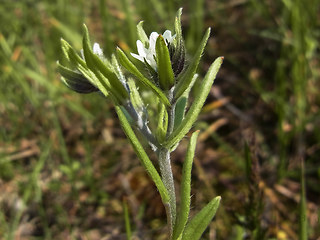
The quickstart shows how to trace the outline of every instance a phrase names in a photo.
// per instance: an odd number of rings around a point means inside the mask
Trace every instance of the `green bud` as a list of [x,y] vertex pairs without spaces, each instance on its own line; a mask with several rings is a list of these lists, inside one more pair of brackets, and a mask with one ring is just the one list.
[[99,91],[99,89],[92,84],[87,78],[80,73],[63,66],[58,62],[58,71],[61,75],[62,77],[62,81],[71,89],[79,93],[89,93]]
[[[88,30],[86,26],[84,24],[84,29],[83,46],[84,54],[87,65],[95,74],[97,78],[103,81],[107,80],[109,82],[105,84],[109,86],[109,88],[118,103],[122,103],[128,99],[129,99],[129,95],[127,90],[123,84],[119,79],[115,73],[99,58],[99,56],[93,53],[90,42]],[[104,78],[101,77],[102,74]]]

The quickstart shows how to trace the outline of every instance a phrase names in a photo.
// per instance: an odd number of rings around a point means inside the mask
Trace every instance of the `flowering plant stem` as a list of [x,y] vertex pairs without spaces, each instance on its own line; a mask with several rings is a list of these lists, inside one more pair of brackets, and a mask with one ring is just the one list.
[[169,234],[171,238],[172,235],[174,226],[176,219],[176,199],[174,183],[173,175],[171,166],[170,157],[170,152],[168,149],[164,148],[160,148],[158,152],[158,157],[160,169],[161,177],[165,187],[167,189],[169,197],[169,201],[168,204],[165,204],[166,213],[167,217],[167,222],[169,230]]
[[[92,49],[87,28],[84,26],[83,50],[80,57],[66,41],[62,40],[63,59],[58,65],[58,69],[62,77],[63,82],[70,88],[79,93],[89,93],[99,91],[106,97],[110,98],[113,103],[121,125],[139,159],[157,188],[166,211],[169,240],[198,240],[201,236],[213,218],[219,206],[220,197],[214,198],[191,219],[189,219],[191,196],[191,176],[192,164],[195,152],[198,131],[194,132],[190,139],[184,164],[180,188],[181,200],[177,211],[175,187],[170,155],[190,130],[201,111],[215,78],[222,63],[223,57],[217,58],[211,66],[200,84],[200,88],[186,112],[190,90],[197,79],[196,70],[210,34],[210,29],[208,29],[199,46],[198,50],[187,67],[185,63],[185,49],[181,26],[181,16],[182,10],[180,9],[177,14],[175,21],[175,36],[168,29],[163,35],[153,32],[150,36],[149,41],[142,27],[142,23],[138,24],[137,28],[140,38],[137,42],[138,54],[131,55],[142,63],[134,64],[121,49],[117,47],[117,58],[114,54],[110,60],[104,57],[99,45],[95,43]],[[154,111],[150,118],[148,113],[152,111],[141,96],[141,90],[135,85],[135,80],[144,85],[153,95],[150,105],[158,104],[158,111]],[[159,172],[150,159],[136,133],[141,135],[158,157]],[[119,63],[136,79],[134,80],[123,73]],[[157,129],[151,128],[156,124]],[[153,124],[149,124],[150,120]]]

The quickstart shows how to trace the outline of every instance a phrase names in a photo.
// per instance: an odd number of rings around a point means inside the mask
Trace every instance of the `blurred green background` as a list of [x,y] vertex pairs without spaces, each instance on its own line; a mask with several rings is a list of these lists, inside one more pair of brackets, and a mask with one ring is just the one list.
[[[193,214],[215,196],[222,195],[221,206],[215,219],[205,233],[202,239],[318,239],[320,232],[319,213],[320,197],[320,81],[320,47],[320,0],[226,0],[162,0],[94,0],[90,1],[78,0],[21,0],[1,0],[0,7],[0,239],[126,239],[124,209],[128,208],[133,239],[166,239],[165,224],[165,213],[156,189],[140,165],[118,124],[111,104],[98,94],[79,95],[65,87],[56,71],[56,62],[60,56],[60,38],[64,38],[78,50],[82,48],[82,24],[86,23],[94,40],[100,43],[108,57],[114,52],[116,46],[135,53],[136,24],[143,19],[146,32],[172,30],[175,14],[179,7],[183,7],[182,22],[189,60],[207,27],[213,27],[213,33],[207,46],[199,72],[201,77],[216,57],[223,55],[225,60],[201,115],[194,129],[202,129],[193,172]],[[176,180],[178,185],[187,140],[174,152],[173,161]]]

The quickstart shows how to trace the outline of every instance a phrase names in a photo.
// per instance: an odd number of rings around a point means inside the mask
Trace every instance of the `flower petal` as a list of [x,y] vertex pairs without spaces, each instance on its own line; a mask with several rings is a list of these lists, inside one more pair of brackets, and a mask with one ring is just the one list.
[[142,42],[139,40],[137,40],[136,45],[137,43],[137,49],[139,54],[143,59],[146,55],[146,51],[145,47],[144,47]]
[[144,58],[139,55],[132,53],[130,53],[133,57],[143,62],[144,62]]
[[153,32],[150,34],[149,41],[149,51],[155,52],[155,47],[156,41],[159,35],[157,32]]
[[101,49],[99,44],[98,43],[94,43],[93,48],[93,53],[100,57],[103,57],[103,53],[102,49]]
[[165,42],[169,42],[169,44],[172,40],[172,34],[170,30],[166,30],[163,34],[163,38],[167,41]]

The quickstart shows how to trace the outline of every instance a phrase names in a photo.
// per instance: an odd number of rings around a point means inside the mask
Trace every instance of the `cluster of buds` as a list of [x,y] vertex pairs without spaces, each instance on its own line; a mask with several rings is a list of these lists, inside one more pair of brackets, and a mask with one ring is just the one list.
[[[185,110],[189,93],[197,77],[196,70],[205,46],[210,35],[210,27],[206,32],[190,64],[187,67],[185,61],[186,58],[185,47],[182,35],[181,24],[181,16],[182,10],[180,9],[177,14],[175,22],[175,32],[174,36],[168,29],[162,35],[155,32],[151,32],[149,39],[143,29],[143,21],[137,25],[137,30],[139,38],[137,41],[137,48],[138,54],[127,55],[118,47],[115,54],[109,60],[104,56],[99,44],[95,43],[92,49],[87,28],[84,24],[83,49],[79,55],[76,52],[65,40],[62,40],[63,59],[58,63],[58,70],[62,76],[63,82],[70,88],[79,93],[89,93],[99,91],[105,96],[109,96],[115,105],[121,106],[126,115],[130,121],[145,137],[155,151],[164,141],[169,141],[171,145],[175,145],[181,140],[180,137],[170,136],[173,131],[179,127],[185,118]],[[155,135],[148,127],[148,114],[135,82],[130,76],[134,76],[136,80],[144,85],[147,89],[151,90],[159,101],[162,109],[159,114],[160,118]],[[218,58],[213,65],[215,65],[212,70],[215,76],[222,62],[222,58]],[[168,115],[171,111],[173,120],[168,121]],[[185,135],[189,129],[185,128],[183,132]],[[212,79],[211,73],[206,74]],[[123,68],[127,70],[125,74]],[[127,71],[131,75],[128,77]],[[204,92],[208,92],[207,88]],[[175,108],[179,105],[178,109]]]

